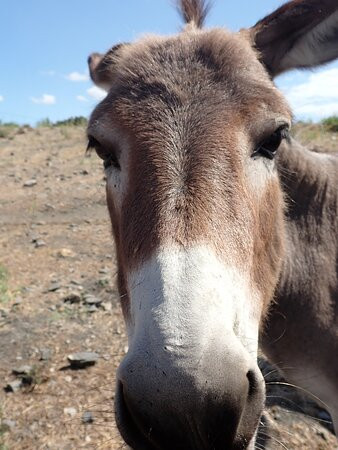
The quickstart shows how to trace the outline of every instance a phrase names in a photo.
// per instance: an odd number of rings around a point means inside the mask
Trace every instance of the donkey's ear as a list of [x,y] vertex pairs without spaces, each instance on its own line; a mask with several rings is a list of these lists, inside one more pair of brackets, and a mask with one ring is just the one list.
[[251,29],[254,45],[260,53],[261,60],[271,74],[275,76],[282,72],[296,68],[305,68],[314,67],[332,61],[338,57],[338,0],[294,0],[287,3],[260,21]]
[[99,87],[107,91],[111,88],[114,80],[115,68],[119,58],[123,49],[127,44],[118,44],[113,47],[105,54],[96,53],[92,53],[88,58],[88,63],[90,75],[93,82]]

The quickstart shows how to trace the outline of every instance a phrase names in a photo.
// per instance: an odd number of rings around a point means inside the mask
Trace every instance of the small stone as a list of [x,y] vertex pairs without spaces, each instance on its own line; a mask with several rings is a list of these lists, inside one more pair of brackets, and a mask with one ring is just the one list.
[[76,408],[72,407],[67,407],[63,409],[64,413],[64,414],[70,416],[70,417],[74,417],[77,413],[77,412]]
[[67,358],[72,368],[77,369],[84,368],[95,364],[99,357],[98,353],[92,352],[79,352],[74,354],[68,355],[68,357]]
[[98,309],[96,305],[88,305],[86,311],[90,313],[93,313],[98,311]]
[[33,232],[33,233],[30,234],[31,240],[32,243],[36,243],[37,241],[40,237],[38,234]]
[[47,290],[49,292],[53,292],[59,290],[61,288],[61,284],[57,282],[55,282],[51,283],[51,284]]
[[88,170],[84,169],[81,171],[82,176],[83,175],[88,175],[89,174]]
[[65,248],[63,248],[59,250],[57,254],[58,256],[63,258],[74,257],[75,255],[75,254],[72,250]]
[[93,413],[89,411],[85,411],[82,416],[82,422],[86,424],[91,423],[95,422],[94,421],[94,418]]
[[26,187],[31,187],[37,184],[37,180],[35,179],[29,179],[31,180],[26,180],[28,181],[24,182],[23,186]]
[[109,273],[109,269],[106,267],[99,269],[98,273],[99,272],[101,274],[107,274]]
[[46,246],[46,242],[41,239],[37,239],[35,242],[35,248],[39,248],[45,246]]
[[67,303],[75,304],[76,303],[80,303],[81,301],[81,297],[78,293],[74,292],[71,292],[64,297],[63,301]]
[[23,365],[21,366],[13,369],[12,372],[15,375],[21,375],[19,376],[26,375],[31,375],[32,371],[33,371],[33,367],[29,365]]
[[103,301],[103,300],[90,294],[84,296],[83,302],[88,305],[100,305]]
[[112,303],[109,301],[102,303],[102,305],[101,305],[104,310],[108,312],[112,311]]
[[15,306],[17,306],[21,304],[23,300],[22,297],[16,297],[14,300],[12,305]]
[[5,389],[6,392],[15,392],[19,391],[23,384],[22,380],[21,379],[17,379],[7,384],[4,389]]
[[46,361],[50,359],[52,355],[52,350],[47,348],[42,348],[44,349],[40,349],[40,360],[42,361]]
[[70,376],[65,376],[65,381],[69,383],[73,382],[72,381],[72,377]]
[[14,429],[16,425],[16,422],[14,420],[6,419],[2,419],[0,423],[0,427],[2,431],[10,431]]

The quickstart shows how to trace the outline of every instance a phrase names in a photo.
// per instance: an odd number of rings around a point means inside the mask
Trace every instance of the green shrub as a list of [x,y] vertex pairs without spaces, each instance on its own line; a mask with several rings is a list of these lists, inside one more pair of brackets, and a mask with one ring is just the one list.
[[8,273],[5,267],[0,264],[0,303],[4,303],[8,301],[9,297],[8,292]]
[[335,116],[332,116],[322,120],[322,122],[321,122],[324,127],[326,131],[338,133],[338,115],[333,115]]
[[40,127],[51,127],[53,126],[53,122],[48,118],[44,118],[46,119],[43,119],[37,122],[36,126],[39,128]]
[[88,122],[87,118],[86,118],[82,116],[74,116],[76,117],[71,117],[67,119],[60,121],[55,122],[54,125],[54,126],[58,127],[63,126],[86,126]]
[[0,138],[8,138],[12,133],[15,129],[19,128],[19,126],[17,123],[13,122],[4,122],[0,121]]

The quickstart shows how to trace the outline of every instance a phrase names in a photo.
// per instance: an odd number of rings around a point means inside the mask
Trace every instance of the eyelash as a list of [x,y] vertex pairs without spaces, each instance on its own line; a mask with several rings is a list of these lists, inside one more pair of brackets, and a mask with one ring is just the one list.
[[288,139],[289,135],[289,131],[287,126],[283,125],[277,129],[274,133],[265,140],[261,142],[252,155],[253,157],[258,156],[262,156],[268,159],[273,160],[276,155],[279,147],[284,139]]
[[120,165],[117,157],[114,151],[110,149],[109,151],[104,148],[94,137],[90,136],[88,136],[88,143],[87,147],[86,152],[88,152],[93,149],[95,150],[97,154],[103,161],[104,168],[106,169],[112,166],[113,167],[120,170]]

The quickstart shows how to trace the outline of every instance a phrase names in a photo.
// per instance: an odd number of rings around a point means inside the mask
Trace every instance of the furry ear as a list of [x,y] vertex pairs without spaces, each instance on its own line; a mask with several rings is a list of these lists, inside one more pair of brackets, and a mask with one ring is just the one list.
[[285,71],[297,68],[306,68],[315,67],[338,58],[338,0],[294,0],[287,3],[260,21],[250,30],[255,46],[261,54],[261,60],[273,77]]
[[88,63],[90,75],[93,82],[99,87],[107,91],[111,88],[114,78],[114,67],[117,62],[122,50],[127,44],[119,44],[114,46],[105,54],[96,53],[92,53],[88,58]]

